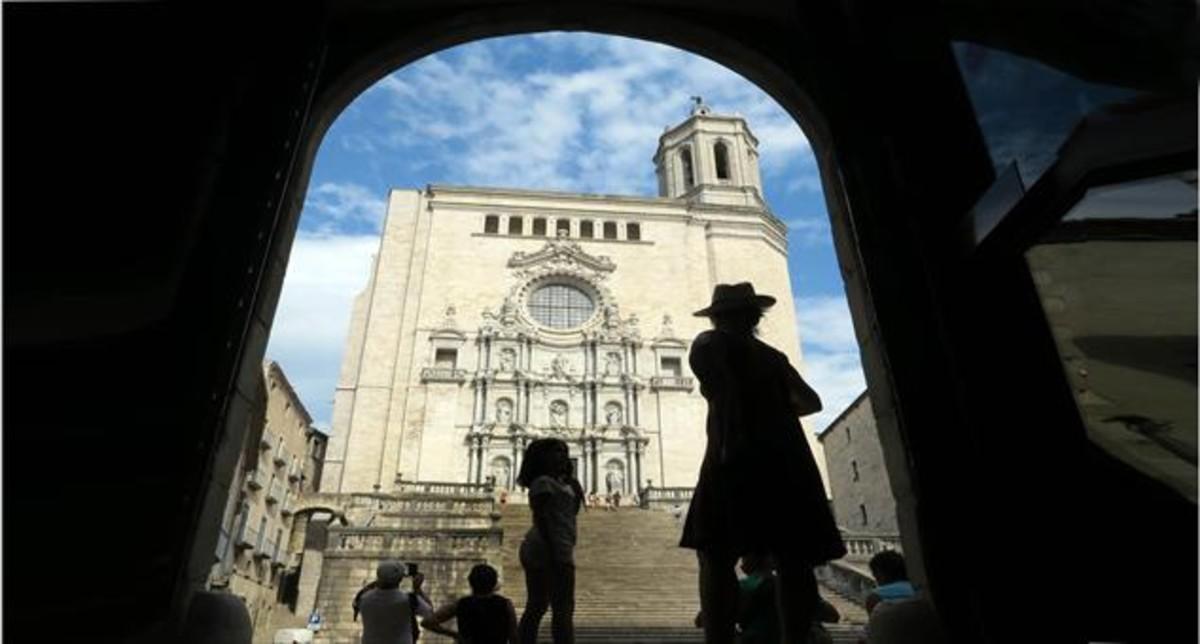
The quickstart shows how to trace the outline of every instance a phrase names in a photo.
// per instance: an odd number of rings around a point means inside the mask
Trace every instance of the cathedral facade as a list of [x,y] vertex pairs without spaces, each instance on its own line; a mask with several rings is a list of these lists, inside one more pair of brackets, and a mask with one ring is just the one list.
[[[761,338],[785,352],[803,373],[787,261],[786,229],[763,201],[756,140],[742,117],[716,115],[700,104],[687,120],[662,134],[655,158],[660,196],[651,198],[432,185],[423,190],[392,190],[382,238],[367,287],[356,299],[337,390],[322,493],[391,492],[398,481],[491,482],[513,492],[524,446],[538,436],[556,436],[568,441],[578,476],[588,491],[632,495],[647,487],[689,487],[695,484],[705,445],[706,404],[686,361],[690,342],[709,322],[691,314],[708,304],[714,284],[747,281],[779,299],[761,323]],[[819,465],[825,466],[818,442],[806,431]]]

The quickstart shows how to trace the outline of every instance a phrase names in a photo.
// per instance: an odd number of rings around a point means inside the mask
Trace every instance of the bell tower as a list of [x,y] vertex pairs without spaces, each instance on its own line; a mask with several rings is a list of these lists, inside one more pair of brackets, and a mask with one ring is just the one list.
[[684,199],[718,205],[764,207],[756,138],[743,118],[739,116],[714,114],[700,96],[692,97],[691,115],[683,122],[666,130],[661,136],[654,160],[656,167],[660,196]]

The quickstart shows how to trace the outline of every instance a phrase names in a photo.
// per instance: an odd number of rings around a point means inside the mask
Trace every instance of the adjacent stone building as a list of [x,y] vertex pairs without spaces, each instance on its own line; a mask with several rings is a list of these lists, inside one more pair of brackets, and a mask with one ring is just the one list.
[[236,472],[221,528],[216,559],[209,581],[209,587],[225,589],[245,600],[255,631],[255,641],[269,641],[276,626],[292,598],[304,540],[303,524],[293,535],[294,514],[304,496],[317,492],[327,436],[312,426],[312,419],[277,363],[264,363],[259,395]]
[[886,536],[898,534],[895,506],[869,396],[865,391],[839,415],[818,437],[823,447],[837,525],[848,533]]
[[[714,284],[747,281],[779,300],[761,324],[762,338],[783,351],[803,371],[787,259],[786,229],[763,201],[756,139],[742,117],[717,115],[700,103],[685,121],[663,133],[655,158],[660,196],[650,198],[434,185],[422,190],[393,190],[389,196],[383,235],[368,285],[356,300],[334,404],[332,433],[321,490],[328,493],[388,493],[402,480],[481,484],[492,478],[498,488],[513,488],[524,445],[537,436],[558,436],[568,441],[579,478],[590,492],[620,492],[627,498],[649,486],[687,488],[695,483],[704,447],[706,406],[688,367],[689,341],[709,324],[691,313],[708,304]],[[824,462],[814,436],[806,431],[819,464]]]

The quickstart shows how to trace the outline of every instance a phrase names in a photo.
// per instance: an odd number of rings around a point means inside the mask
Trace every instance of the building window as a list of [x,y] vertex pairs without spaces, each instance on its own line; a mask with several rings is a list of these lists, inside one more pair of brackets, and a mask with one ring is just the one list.
[[868,526],[868,517],[867,510],[864,504],[860,504],[859,509],[861,517],[861,526]]
[[603,223],[603,238],[613,240],[617,239],[617,227],[616,222],[608,221]]
[[695,184],[695,179],[692,156],[689,148],[684,147],[680,152],[680,159],[682,167],[684,184],[685,189],[691,189]]
[[566,219],[557,219],[555,228],[557,236],[570,236],[570,221]]
[[438,348],[435,352],[435,367],[441,368],[452,369],[456,368],[457,349]]
[[592,221],[586,220],[580,222],[579,231],[579,236],[582,238],[594,238],[594,225]]
[[667,376],[678,377],[682,375],[681,360],[679,357],[661,357],[660,370],[661,375]]
[[626,240],[637,241],[641,239],[640,228],[640,224],[636,223],[628,223],[626,226]]
[[716,169],[716,174],[718,179],[730,179],[728,149],[724,142],[717,142],[714,146],[714,154]]
[[548,284],[534,291],[529,298],[528,308],[531,316],[538,322],[546,326],[557,329],[566,329],[578,327],[591,317],[595,309],[593,299],[586,293],[577,287],[565,284]]
[[509,218],[508,225],[508,233],[511,235],[523,235],[523,218],[519,216],[514,216]]
[[851,462],[852,476],[852,480],[856,482],[859,481],[860,477],[857,462],[853,460]]
[[485,217],[484,232],[488,234],[497,234],[499,231],[499,217],[496,215],[488,215]]
[[851,432],[851,427],[847,425],[846,430],[846,443],[848,444],[850,443],[852,439]]
[[546,218],[534,218],[532,226],[532,234],[538,236],[546,236],[547,233]]

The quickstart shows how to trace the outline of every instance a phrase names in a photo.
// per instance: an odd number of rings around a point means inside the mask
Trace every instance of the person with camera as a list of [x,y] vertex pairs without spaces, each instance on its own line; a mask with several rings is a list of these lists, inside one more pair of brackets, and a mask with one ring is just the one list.
[[377,568],[376,580],[363,589],[355,599],[354,606],[356,615],[361,614],[363,626],[361,644],[415,644],[420,634],[417,617],[427,618],[433,615],[433,609],[423,590],[424,577],[412,563],[408,565],[409,574],[413,579],[413,592],[405,592],[398,587],[405,576],[406,567],[399,561],[383,561]]
[[584,493],[581,485],[574,477],[567,444],[559,438],[536,439],[527,446],[517,482],[529,490],[528,497],[534,523],[526,534],[519,551],[521,565],[524,569],[527,589],[527,601],[518,629],[521,644],[536,644],[538,628],[548,607],[552,612],[552,637],[554,644],[574,644],[575,573],[574,554],[577,533],[576,516],[584,502]]

